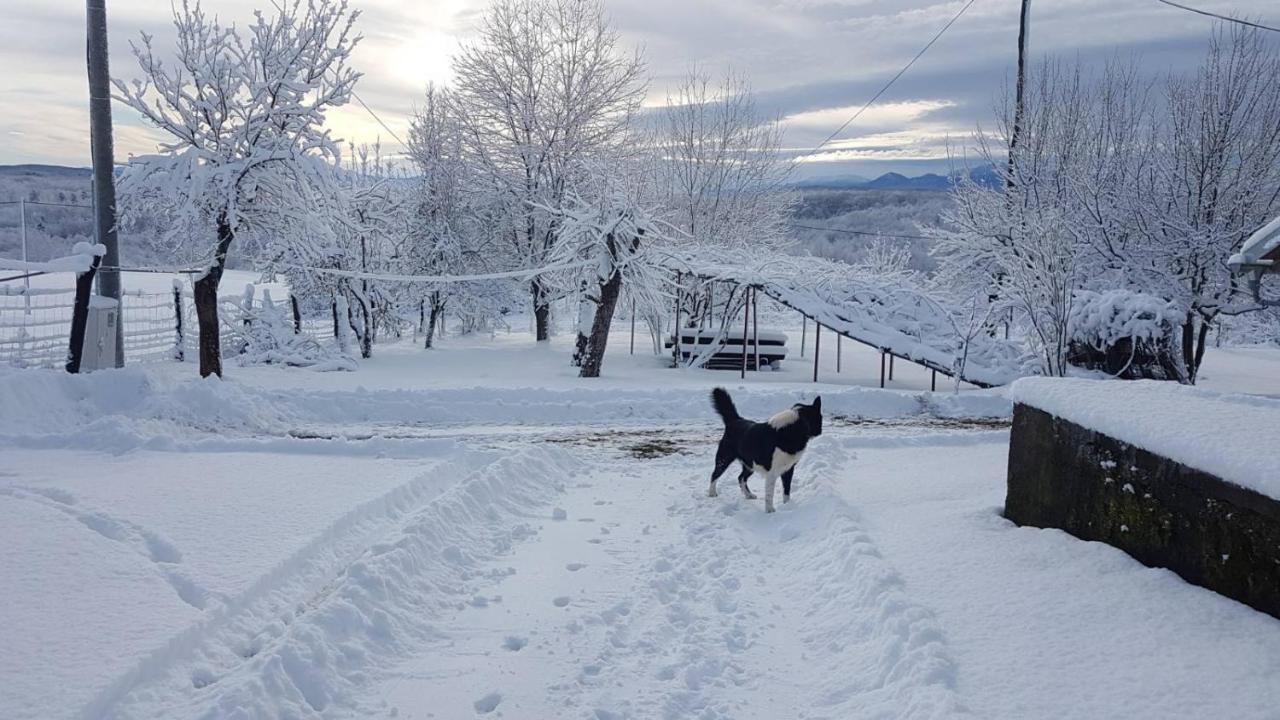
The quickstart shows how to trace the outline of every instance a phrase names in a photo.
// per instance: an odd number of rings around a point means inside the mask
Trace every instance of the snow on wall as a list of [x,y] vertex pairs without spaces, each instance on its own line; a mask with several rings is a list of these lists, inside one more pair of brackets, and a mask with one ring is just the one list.
[[1025,378],[1013,384],[1008,395],[1014,402],[1024,404],[1252,490],[1280,500],[1280,445],[1274,440],[1280,428],[1280,401],[1253,396],[1221,394],[1168,382],[1146,381],[1117,382],[1075,379]]

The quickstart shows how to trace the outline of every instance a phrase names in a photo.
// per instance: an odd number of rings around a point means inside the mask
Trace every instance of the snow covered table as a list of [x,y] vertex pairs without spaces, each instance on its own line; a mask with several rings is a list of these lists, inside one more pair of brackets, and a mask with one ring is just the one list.
[[1062,529],[1082,539],[1102,541],[1120,548],[1147,565],[1168,568],[1194,584],[1203,586],[1280,618],[1280,499],[1280,402],[1258,397],[1217,394],[1171,383],[1031,378],[1017,381],[1010,391],[1015,404],[1009,459],[1005,516],[1018,524]]

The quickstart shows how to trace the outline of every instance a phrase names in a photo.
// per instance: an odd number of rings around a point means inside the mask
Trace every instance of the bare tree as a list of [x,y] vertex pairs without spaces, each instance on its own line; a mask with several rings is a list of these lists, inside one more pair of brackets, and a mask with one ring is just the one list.
[[1131,266],[1157,269],[1155,294],[1178,301],[1185,311],[1180,347],[1190,383],[1195,381],[1204,355],[1209,331],[1218,316],[1246,291],[1230,273],[1226,262],[1247,238],[1280,210],[1280,53],[1258,30],[1234,26],[1213,33],[1205,60],[1195,77],[1169,79],[1164,114],[1151,145],[1157,160],[1143,171],[1135,198],[1136,225],[1144,240],[1131,255]]
[[[477,42],[464,48],[454,60],[455,98],[464,127],[463,140],[470,160],[482,170],[491,186],[507,200],[509,224],[503,233],[525,267],[540,267],[561,241],[556,211],[563,206],[566,195],[584,181],[583,162],[601,153],[617,152],[643,94],[643,64],[638,54],[624,54],[599,0],[496,0],[483,17]],[[530,288],[538,341],[549,338],[550,291],[543,276],[533,278]]]
[[[748,83],[731,73],[717,82],[701,71],[690,71],[660,111],[654,141],[657,156],[655,167],[657,193],[666,210],[665,219],[682,233],[688,246],[725,252],[771,252],[790,243],[787,224],[796,197],[785,188],[792,166],[781,152],[781,127],[776,118],[768,118],[759,111]],[[714,296],[696,290],[686,293],[681,303],[690,310],[687,317],[692,326],[708,321]]]
[[274,17],[258,13],[245,32],[206,16],[200,6],[185,1],[175,8],[176,64],[170,67],[154,52],[151,35],[132,45],[145,80],[128,83],[116,80],[114,98],[140,113],[150,123],[169,136],[157,155],[133,159],[123,185],[126,202],[164,213],[170,219],[169,236],[178,246],[189,236],[198,239],[194,254],[207,265],[194,288],[200,339],[200,375],[222,375],[217,310],[218,288],[232,243],[240,237],[264,242],[272,237],[296,232],[331,189],[331,167],[340,160],[339,146],[323,126],[326,111],[346,103],[359,76],[347,63],[358,38],[352,31],[358,13],[336,0],[285,0]]

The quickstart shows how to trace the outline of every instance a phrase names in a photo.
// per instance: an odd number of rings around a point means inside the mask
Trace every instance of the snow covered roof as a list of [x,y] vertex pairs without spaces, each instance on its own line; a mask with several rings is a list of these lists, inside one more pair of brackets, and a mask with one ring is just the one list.
[[1088,380],[1037,377],[1020,379],[1009,390],[1012,401],[1034,407],[1074,423],[1276,499],[1280,499],[1280,445],[1275,444],[1275,434],[1280,425],[1280,401],[1254,396],[1221,394],[1169,382]]
[[1030,373],[1025,361],[1025,350],[1020,344],[979,332],[969,340],[966,356],[964,342],[946,309],[926,293],[862,271],[850,265],[813,257],[789,256],[767,256],[728,263],[718,258],[689,254],[678,258],[673,267],[710,279],[723,280],[759,288],[762,293],[845,336],[949,375],[956,371],[958,358],[965,356],[961,379],[985,387],[1004,385]]
[[1229,259],[1228,264],[1234,268],[1244,265],[1258,265],[1271,266],[1275,264],[1275,259],[1266,257],[1276,253],[1280,248],[1280,217],[1277,217],[1248,238],[1240,250]]

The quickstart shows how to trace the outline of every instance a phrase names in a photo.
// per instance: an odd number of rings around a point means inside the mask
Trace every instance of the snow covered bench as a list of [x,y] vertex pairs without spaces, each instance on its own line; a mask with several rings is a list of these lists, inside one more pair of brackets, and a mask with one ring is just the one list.
[[[736,330],[726,330],[723,336],[713,329],[700,330],[688,329],[681,330],[680,345],[681,360],[686,362],[709,349],[717,340],[722,340],[722,346],[717,350],[701,365],[705,368],[739,370],[743,367],[743,332],[740,328]],[[757,349],[756,336],[749,331],[745,334],[747,346],[747,370],[777,367],[787,356],[787,335],[783,332],[760,330],[758,336],[759,367],[755,366]],[[673,338],[668,338],[664,346],[670,350],[673,346]]]
[[1280,428],[1280,402],[1258,397],[1222,395],[1174,384],[1152,381],[1131,382],[1030,378],[1016,382],[1010,391],[1015,404],[1007,480],[1006,517],[1019,525],[1059,528],[1083,539],[1102,541],[1122,549],[1146,565],[1168,568],[1190,581],[1280,618],[1280,446],[1274,439]]

